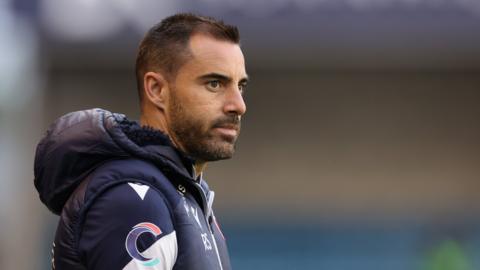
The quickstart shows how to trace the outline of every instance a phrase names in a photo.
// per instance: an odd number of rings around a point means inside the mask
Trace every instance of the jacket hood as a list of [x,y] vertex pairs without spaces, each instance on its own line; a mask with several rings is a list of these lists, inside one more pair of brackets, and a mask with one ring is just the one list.
[[34,167],[34,183],[42,202],[55,214],[60,214],[64,204],[83,179],[98,166],[109,160],[136,157],[154,162],[156,166],[164,167],[191,178],[191,168],[193,164],[193,160],[182,153],[175,148],[168,137],[164,133],[149,127],[141,127],[137,122],[128,120],[126,116],[100,109],[91,109],[83,111],[73,112],[58,118],[49,128],[44,137],[37,146]]

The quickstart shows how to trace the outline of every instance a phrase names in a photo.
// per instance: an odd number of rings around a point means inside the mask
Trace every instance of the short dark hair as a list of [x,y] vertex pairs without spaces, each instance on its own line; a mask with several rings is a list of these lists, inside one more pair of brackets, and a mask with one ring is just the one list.
[[163,19],[160,23],[153,26],[146,34],[140,44],[138,51],[135,70],[140,101],[143,99],[143,77],[146,72],[156,69],[161,71],[166,76],[168,80],[175,78],[178,70],[188,59],[191,55],[188,46],[191,35],[199,33],[209,35],[216,39],[228,41],[239,45],[240,39],[239,32],[236,26],[226,24],[222,21],[209,17],[196,15],[189,13],[180,13]]

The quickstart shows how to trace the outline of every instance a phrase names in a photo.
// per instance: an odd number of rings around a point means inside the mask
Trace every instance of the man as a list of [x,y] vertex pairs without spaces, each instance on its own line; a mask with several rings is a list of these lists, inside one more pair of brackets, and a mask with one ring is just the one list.
[[212,210],[214,195],[201,176],[207,162],[229,158],[233,156],[235,143],[240,131],[240,118],[247,111],[242,95],[247,82],[244,60],[239,44],[239,35],[236,28],[214,19],[190,14],[178,14],[165,19],[148,32],[140,45],[136,65],[136,71],[141,107],[141,124],[128,120],[125,116],[98,109],[70,113],[57,120],[49,129],[37,148],[35,163],[35,184],[41,199],[51,211],[61,215],[53,245],[52,268],[57,269],[224,269],[231,269],[225,241]]

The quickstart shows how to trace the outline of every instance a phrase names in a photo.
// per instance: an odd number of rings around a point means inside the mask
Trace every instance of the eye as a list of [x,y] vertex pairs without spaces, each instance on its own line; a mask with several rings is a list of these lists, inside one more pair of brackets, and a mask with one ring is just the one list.
[[247,84],[245,83],[240,83],[238,87],[240,92],[243,94],[245,91],[247,87]]
[[207,86],[208,89],[212,91],[217,91],[221,86],[221,85],[220,81],[216,80],[211,80],[213,81],[208,81],[206,86]]

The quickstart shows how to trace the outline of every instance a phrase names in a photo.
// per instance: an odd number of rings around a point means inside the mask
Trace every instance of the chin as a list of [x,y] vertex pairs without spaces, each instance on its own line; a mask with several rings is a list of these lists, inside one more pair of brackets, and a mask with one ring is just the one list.
[[235,151],[235,145],[231,143],[227,142],[217,142],[213,144],[211,144],[208,146],[204,147],[204,152],[200,154],[202,160],[209,161],[214,161],[228,159],[232,158]]

